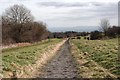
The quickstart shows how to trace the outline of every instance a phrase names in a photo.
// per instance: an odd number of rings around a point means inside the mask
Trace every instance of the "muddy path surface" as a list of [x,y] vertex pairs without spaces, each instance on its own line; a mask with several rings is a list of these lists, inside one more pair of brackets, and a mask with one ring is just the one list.
[[77,73],[77,69],[76,64],[71,54],[70,50],[70,46],[68,41],[66,41],[64,45],[62,47],[58,52],[56,56],[50,61],[49,61],[48,65],[47,63],[46,65],[42,70],[42,74],[39,74],[39,78],[76,78],[78,74]]

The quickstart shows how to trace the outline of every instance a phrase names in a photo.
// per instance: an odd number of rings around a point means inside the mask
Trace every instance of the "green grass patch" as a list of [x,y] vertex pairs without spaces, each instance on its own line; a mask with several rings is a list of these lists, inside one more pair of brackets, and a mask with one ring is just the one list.
[[50,39],[52,40],[47,40],[40,42],[39,42],[36,44],[30,45],[32,46],[27,46],[15,48],[4,49],[2,52],[2,57],[3,65],[2,63],[3,67],[3,71],[16,71],[17,68],[14,66],[12,65],[15,64],[15,65],[20,67],[21,66],[29,65],[30,64],[34,64],[38,58],[40,54],[44,53],[43,51],[47,50],[47,47],[51,45],[55,44],[63,40],[59,39]]
[[107,69],[112,73],[116,75],[120,76],[120,69],[117,68],[120,68],[120,64],[118,64],[118,53],[117,55],[118,51],[118,39],[101,40],[81,40],[75,39],[70,41],[75,44],[79,49],[81,52],[88,52],[90,56],[90,58],[96,62],[100,65]]

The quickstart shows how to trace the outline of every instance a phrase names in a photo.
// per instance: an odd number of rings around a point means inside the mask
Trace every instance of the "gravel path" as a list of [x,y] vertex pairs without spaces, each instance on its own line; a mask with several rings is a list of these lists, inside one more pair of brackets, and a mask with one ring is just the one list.
[[45,66],[43,70],[43,74],[38,76],[41,78],[73,78],[77,77],[77,70],[75,62],[74,63],[73,58],[70,52],[70,49],[68,41],[63,45],[63,46],[60,51],[58,51],[57,55]]

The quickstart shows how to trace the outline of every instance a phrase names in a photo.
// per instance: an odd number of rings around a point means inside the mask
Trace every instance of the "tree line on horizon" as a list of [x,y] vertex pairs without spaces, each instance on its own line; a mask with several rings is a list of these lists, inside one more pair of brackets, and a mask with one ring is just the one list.
[[[96,40],[97,39],[102,39],[115,38],[119,38],[120,36],[120,27],[118,26],[111,26],[108,19],[105,18],[101,20],[100,25],[98,28],[100,29],[98,30],[97,30],[89,32],[77,32],[73,31],[59,32],[55,32],[49,35],[51,36],[48,37],[55,38],[66,38],[73,37],[77,37],[77,39],[80,39],[80,36],[82,36],[86,39]],[[89,36],[91,38],[86,38],[86,36]]]
[[92,40],[96,40],[100,39],[98,40],[102,39],[115,38],[116,38],[120,37],[120,27],[118,26],[114,26],[110,27],[110,26],[106,28],[105,33],[103,29],[93,31],[89,32],[80,32],[72,31],[60,32],[56,32],[50,33],[49,37],[52,38],[64,38],[77,37],[77,39],[80,39],[80,35],[81,37],[85,37],[85,39],[87,39],[86,36],[90,36],[90,39]]

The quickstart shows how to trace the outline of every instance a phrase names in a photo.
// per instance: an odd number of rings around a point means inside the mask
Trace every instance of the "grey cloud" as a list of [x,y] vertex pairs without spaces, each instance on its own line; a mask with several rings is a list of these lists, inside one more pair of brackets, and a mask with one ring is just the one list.
[[[38,4],[39,6],[52,7],[57,7],[53,9],[59,9],[60,7],[65,8],[66,8],[66,11],[63,10],[63,11],[54,12],[51,14],[58,15],[58,16],[53,17],[49,19],[46,19],[50,22],[58,20],[62,22],[64,21],[83,22],[81,21],[85,22],[92,21],[98,19],[96,20],[103,18],[113,19],[117,19],[118,7],[117,3],[114,3],[110,2],[112,3],[97,2],[90,2],[82,3],[84,2],[79,3],[81,2],[75,3],[77,2],[72,3],[56,2],[39,2]],[[70,7],[68,10],[67,7]],[[71,7],[75,7],[76,8],[71,8]]]
[[99,16],[97,15],[102,16],[106,16],[110,17],[117,16],[118,11],[118,7],[117,3],[110,3],[107,5],[96,8],[90,11],[92,11],[96,13],[96,16]]
[[106,5],[102,2],[90,2],[91,5],[96,6],[103,6]]
[[85,9],[83,10],[79,9],[75,9],[70,11],[69,14],[76,14],[76,16],[80,15],[80,13],[86,14],[90,15],[89,14],[94,17],[117,17],[118,10],[118,6],[117,3],[107,3],[109,4],[103,3],[105,4],[101,4],[104,6],[97,6],[93,8]]
[[72,3],[58,2],[40,2],[36,4],[38,5],[47,7],[51,7],[49,6],[54,7],[84,7],[92,5],[97,7],[98,6],[104,6],[105,4],[101,2],[76,2]]
[[102,4],[100,3],[99,7],[98,5],[91,8],[87,8],[81,9],[83,8],[71,9],[70,11],[66,12],[60,12],[62,13],[59,12],[58,14],[62,14],[62,17],[61,15],[59,19],[62,20],[87,20],[97,18],[117,18],[117,14],[118,12],[117,7],[117,3],[109,3],[105,4],[107,3]]
[[82,7],[90,5],[88,4],[80,3],[74,2],[76,3],[70,3],[58,2],[40,2],[36,4],[39,4],[37,5],[49,7],[51,6],[52,7]]

